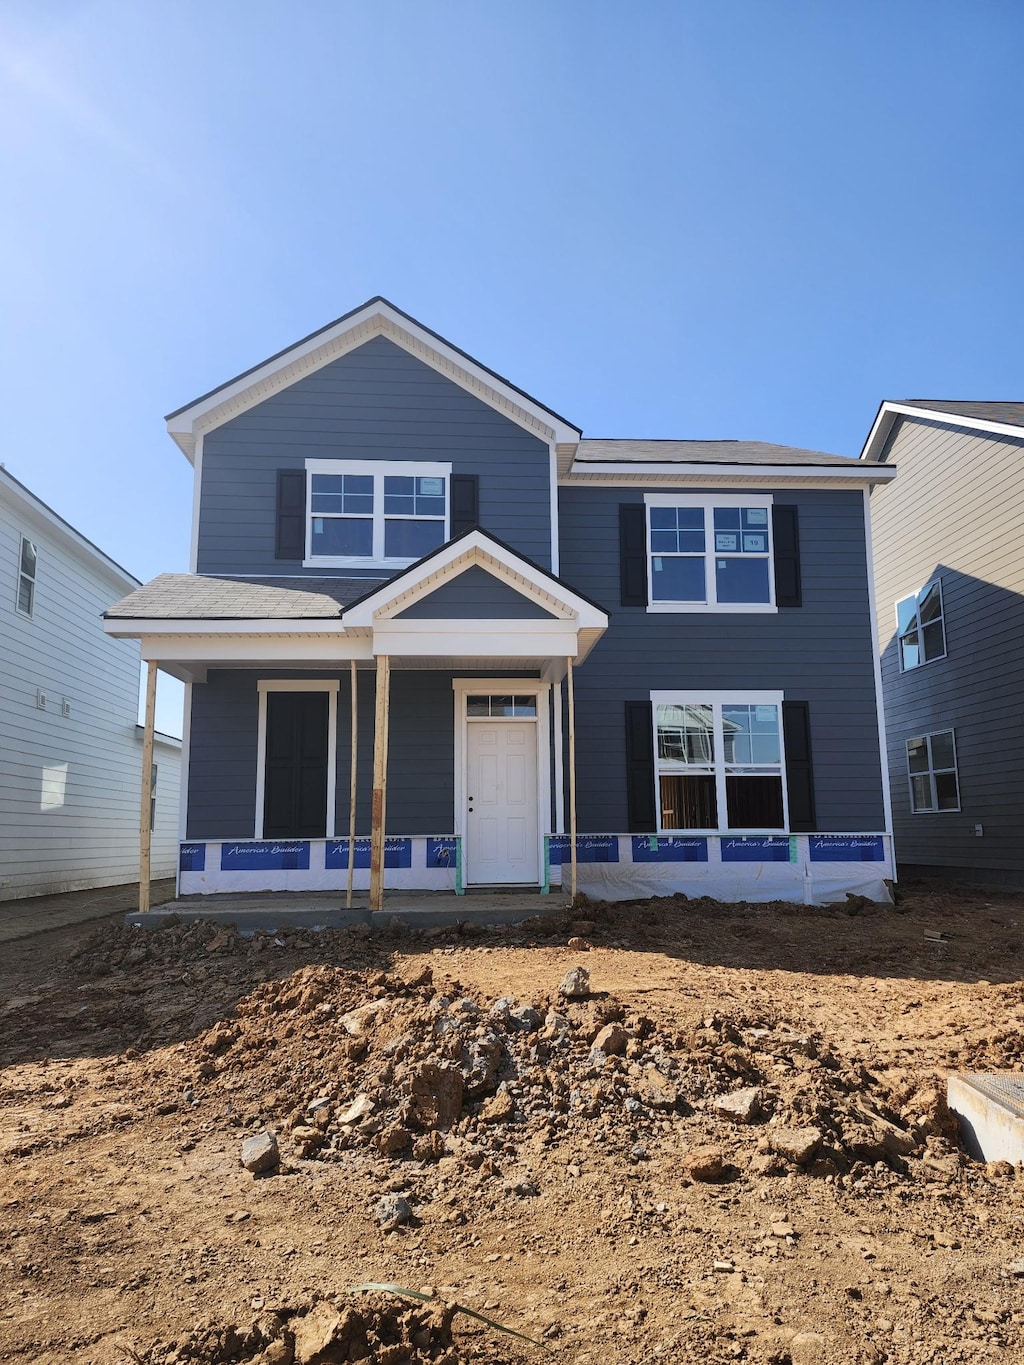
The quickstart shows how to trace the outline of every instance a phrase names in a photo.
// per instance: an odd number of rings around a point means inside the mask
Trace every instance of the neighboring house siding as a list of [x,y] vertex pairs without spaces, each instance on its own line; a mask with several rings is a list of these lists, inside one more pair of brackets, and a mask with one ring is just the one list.
[[[140,668],[138,642],[110,640],[103,632],[101,613],[125,591],[125,584],[71,551],[26,513],[19,503],[0,494],[0,900],[133,881],[138,878],[138,827],[142,743],[137,731]],[[154,757],[158,765],[157,820],[153,849],[153,876],[174,875],[181,750],[158,743]],[[15,610],[21,535],[37,545],[38,557],[34,611],[30,620]],[[45,710],[37,707],[37,692],[46,694]],[[61,715],[63,698],[70,702],[70,716]]]
[[579,828],[593,832],[627,830],[624,702],[646,699],[651,690],[734,689],[739,700],[745,690],[783,690],[786,698],[809,702],[817,823],[821,832],[883,831],[884,818],[869,609],[863,497],[859,490],[775,490],[775,502],[798,505],[804,605],[770,614],[662,614],[620,605],[619,505],[643,502],[643,488],[561,487],[560,492],[561,577],[609,611],[611,625],[575,678]]
[[275,559],[275,512],[278,469],[303,469],[306,458],[450,461],[453,472],[479,475],[479,514],[482,527],[543,566],[551,567],[549,446],[390,341],[379,336],[204,436],[197,571],[212,574],[323,574],[323,569],[303,570],[301,562]]
[[[899,418],[887,444],[886,458],[900,468],[897,480],[871,495],[872,537],[896,847],[897,861],[1024,876],[1024,847],[1020,832],[1024,815],[1024,733],[1020,721],[1020,701],[1024,680],[1024,555],[1021,551],[1020,525],[1024,504],[1024,439],[983,434],[932,421]],[[913,814],[910,807],[906,739],[947,729],[955,730],[961,811]],[[895,623],[896,602],[919,591],[934,577],[941,577],[947,656],[901,674]]]

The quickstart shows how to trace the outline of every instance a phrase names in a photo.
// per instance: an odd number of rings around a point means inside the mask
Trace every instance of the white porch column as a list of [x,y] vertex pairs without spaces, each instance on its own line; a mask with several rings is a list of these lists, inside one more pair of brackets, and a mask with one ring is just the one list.
[[571,881],[571,897],[574,902],[577,894],[577,851],[576,846],[577,832],[576,809],[576,761],[573,660],[570,655],[567,660],[568,753],[569,765],[569,825]]
[[388,727],[389,713],[390,657],[382,654],[376,661],[376,681],[373,782],[372,797],[369,907],[372,912],[383,908],[383,872],[386,814]]
[[140,826],[139,891],[138,903],[140,914],[150,910],[151,855],[152,822],[151,817],[152,767],[154,743],[156,691],[158,664],[151,660],[147,666],[147,677],[140,791]]

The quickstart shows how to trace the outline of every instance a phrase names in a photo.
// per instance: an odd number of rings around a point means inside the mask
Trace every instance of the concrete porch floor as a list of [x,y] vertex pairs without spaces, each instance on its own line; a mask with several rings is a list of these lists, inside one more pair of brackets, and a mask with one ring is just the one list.
[[155,906],[146,913],[128,912],[124,923],[139,927],[158,928],[172,918],[236,925],[243,932],[291,927],[318,928],[363,924],[375,928],[387,928],[395,919],[413,928],[431,928],[470,922],[481,926],[514,924],[537,915],[556,913],[568,909],[571,898],[557,889],[549,893],[492,890],[470,891],[459,897],[448,891],[406,892],[396,889],[385,894],[383,911],[370,912],[366,891],[354,893],[352,909],[346,909],[344,892],[309,892],[221,893],[180,898]]

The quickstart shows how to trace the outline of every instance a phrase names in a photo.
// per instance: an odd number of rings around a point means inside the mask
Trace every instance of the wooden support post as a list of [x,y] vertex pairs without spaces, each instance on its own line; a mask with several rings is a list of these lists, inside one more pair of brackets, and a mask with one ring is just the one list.
[[155,661],[148,661],[141,778],[140,787],[140,808],[139,913],[149,912],[150,906],[151,856],[152,823],[151,814],[152,784],[152,770],[154,743],[156,690],[158,665]]
[[357,716],[358,712],[357,697],[357,677],[356,662],[353,658],[350,667],[351,706],[350,711],[350,800],[346,908],[351,908],[353,899],[354,857],[356,819],[357,779]]
[[376,679],[373,786],[372,791],[369,909],[378,912],[383,906],[383,872],[386,816],[388,727],[389,714],[390,658],[386,655],[377,657]]
[[569,825],[571,881],[571,896],[574,903],[577,895],[577,846],[576,791],[576,759],[573,659],[568,656],[567,661],[568,750],[569,772]]

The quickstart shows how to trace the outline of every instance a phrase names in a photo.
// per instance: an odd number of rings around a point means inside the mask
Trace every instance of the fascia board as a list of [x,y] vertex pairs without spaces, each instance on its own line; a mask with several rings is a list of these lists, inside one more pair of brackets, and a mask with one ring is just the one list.
[[105,633],[115,637],[136,638],[158,634],[162,636],[189,636],[193,637],[217,635],[224,637],[257,636],[327,637],[335,641],[343,638],[347,633],[337,618],[276,619],[189,619],[106,617],[103,622]]
[[897,417],[902,416],[937,422],[956,427],[1007,436],[1024,441],[1024,428],[1018,425],[951,413],[942,409],[929,409],[886,401],[881,407],[861,453],[861,459],[876,458],[876,452],[885,442]]
[[275,660],[275,666],[291,667],[314,663],[320,666],[336,666],[352,659],[369,660],[374,656],[370,637],[340,641],[330,637],[171,635],[153,632],[140,635],[142,657],[163,663],[188,662],[207,668]]
[[638,477],[648,481],[653,478],[665,483],[675,485],[694,479],[726,486],[739,480],[769,485],[800,482],[807,485],[846,483],[852,486],[861,486],[866,482],[886,482],[895,477],[896,467],[888,465],[862,465],[851,458],[849,466],[733,465],[690,463],[676,463],[668,466],[664,463],[630,462],[596,462],[574,461],[568,477],[559,481],[564,487],[588,481],[606,480],[621,483],[623,478]]
[[533,434],[549,442],[578,442],[582,433],[493,374],[387,303],[375,301],[324,331],[318,332],[221,388],[167,418],[167,430],[191,462],[197,436],[220,425],[378,335],[384,335],[423,362]]

